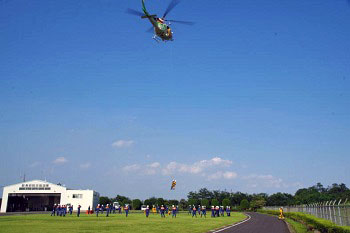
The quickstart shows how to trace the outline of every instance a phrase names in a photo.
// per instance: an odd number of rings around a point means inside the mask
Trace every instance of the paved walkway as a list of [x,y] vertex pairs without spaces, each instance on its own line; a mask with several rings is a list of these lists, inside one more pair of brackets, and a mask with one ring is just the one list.
[[217,232],[224,233],[289,233],[288,227],[284,221],[280,220],[276,217],[257,213],[247,213],[247,215],[251,217],[250,218],[249,220],[240,224],[236,224],[231,227],[224,228],[216,231],[213,232],[215,233],[219,233]]

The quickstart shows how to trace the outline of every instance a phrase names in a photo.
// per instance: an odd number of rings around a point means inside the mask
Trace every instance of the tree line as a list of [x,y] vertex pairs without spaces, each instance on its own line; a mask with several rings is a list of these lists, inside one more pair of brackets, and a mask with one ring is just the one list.
[[249,208],[254,209],[260,208],[263,206],[287,206],[307,204],[317,203],[336,200],[339,201],[341,199],[343,203],[348,197],[350,200],[350,189],[343,183],[339,184],[335,183],[325,188],[320,182],[315,185],[307,188],[302,188],[296,191],[294,195],[287,193],[283,193],[279,192],[269,195],[266,193],[251,194],[239,192],[231,192],[216,190],[211,191],[206,188],[202,188],[197,191],[188,192],[187,199],[175,200],[169,200],[161,198],[152,197],[142,201],[138,199],[131,200],[130,198],[124,196],[118,195],[114,198],[111,198],[100,196],[100,204],[106,205],[115,202],[119,202],[120,205],[130,204],[133,209],[140,209],[142,205],[156,206],[167,205],[169,206],[174,205],[179,206],[179,210],[184,210],[193,205],[210,206],[230,206],[235,207],[238,209],[245,209]]

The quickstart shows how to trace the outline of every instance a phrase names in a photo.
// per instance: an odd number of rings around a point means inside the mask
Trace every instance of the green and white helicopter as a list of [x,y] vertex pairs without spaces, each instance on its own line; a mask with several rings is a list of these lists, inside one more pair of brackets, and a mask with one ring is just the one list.
[[154,31],[154,35],[152,38],[158,42],[162,41],[166,42],[167,41],[173,41],[173,33],[170,27],[171,23],[179,23],[187,25],[192,25],[195,23],[187,21],[169,20],[165,19],[165,18],[168,14],[179,2],[179,0],[172,0],[168,6],[165,12],[161,18],[158,18],[157,15],[148,13],[146,9],[144,0],[142,0],[142,7],[143,13],[132,9],[127,9],[127,13],[134,15],[140,16],[143,19],[147,19],[151,22],[152,26],[148,31],[150,31],[148,32]]

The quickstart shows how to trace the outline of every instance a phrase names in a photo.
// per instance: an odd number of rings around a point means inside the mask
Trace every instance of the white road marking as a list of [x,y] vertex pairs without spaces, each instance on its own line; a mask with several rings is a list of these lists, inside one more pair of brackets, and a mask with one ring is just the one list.
[[251,219],[251,216],[247,214],[244,215],[248,216],[248,218],[241,222],[234,224],[230,225],[226,227],[216,231],[211,231],[214,233],[220,232],[235,226],[239,225],[248,221]]

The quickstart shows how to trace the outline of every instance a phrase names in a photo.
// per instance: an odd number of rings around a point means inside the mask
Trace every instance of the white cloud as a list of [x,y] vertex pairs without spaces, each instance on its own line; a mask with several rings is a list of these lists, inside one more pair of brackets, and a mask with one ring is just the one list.
[[215,157],[209,160],[203,160],[196,162],[192,164],[188,164],[180,163],[173,161],[163,166],[159,162],[155,162],[148,164],[143,164],[145,165],[137,164],[129,165],[122,168],[123,172],[128,172],[132,171],[140,175],[153,175],[161,173],[166,176],[170,175],[179,174],[192,174],[201,176],[206,177],[210,180],[219,179],[224,179],[229,180],[234,179],[238,176],[236,172],[230,171],[222,172],[222,171],[208,175],[206,174],[214,169],[212,168],[223,167],[229,167],[233,162],[229,160],[225,160],[219,157]]
[[148,165],[147,166],[151,168],[159,168],[160,167],[160,163],[159,162],[155,162],[153,163],[152,163]]
[[238,174],[237,176],[237,173],[233,172],[226,171],[228,172],[224,172],[223,175],[223,177],[226,179],[233,179],[237,178]]
[[149,175],[153,175],[157,173],[157,172],[160,168],[161,164],[159,162],[156,162],[146,165],[145,174]]
[[260,187],[275,188],[283,188],[296,187],[300,187],[300,183],[299,182],[291,183],[284,182],[283,179],[276,177],[270,174],[266,175],[259,175],[253,174],[248,176],[242,177],[249,182],[248,185],[250,187],[255,187],[253,188],[260,186]]
[[126,172],[136,172],[139,174],[145,175],[143,174],[149,175],[153,175],[157,173],[157,172],[160,168],[161,164],[158,162],[152,162],[154,163],[144,165],[136,164],[128,165],[122,168],[123,171]]
[[186,164],[178,163],[173,161],[168,164],[162,169],[162,173],[165,175],[169,175],[173,174],[177,172],[180,173],[184,173],[199,174],[204,172],[204,170],[209,169],[213,167],[220,166],[226,167],[230,166],[233,162],[229,160],[225,160],[219,157],[215,157],[209,160],[202,160],[193,164]]
[[53,162],[55,164],[63,164],[68,162],[68,160],[64,157],[60,157],[56,158]]
[[83,169],[87,169],[91,167],[91,163],[89,162],[81,164],[80,163],[80,168]]
[[34,162],[28,166],[31,168],[33,168],[38,166],[41,165],[41,162],[35,161],[37,162]]
[[126,172],[130,172],[137,171],[141,168],[140,165],[136,164],[132,164],[134,165],[129,165],[122,168],[122,170]]
[[119,140],[112,143],[113,148],[114,147],[119,148],[124,148],[131,147],[134,143],[134,141],[132,140]]
[[228,171],[224,172],[220,171],[215,173],[214,173],[207,176],[208,180],[212,180],[223,179],[231,180],[237,178],[237,173]]

